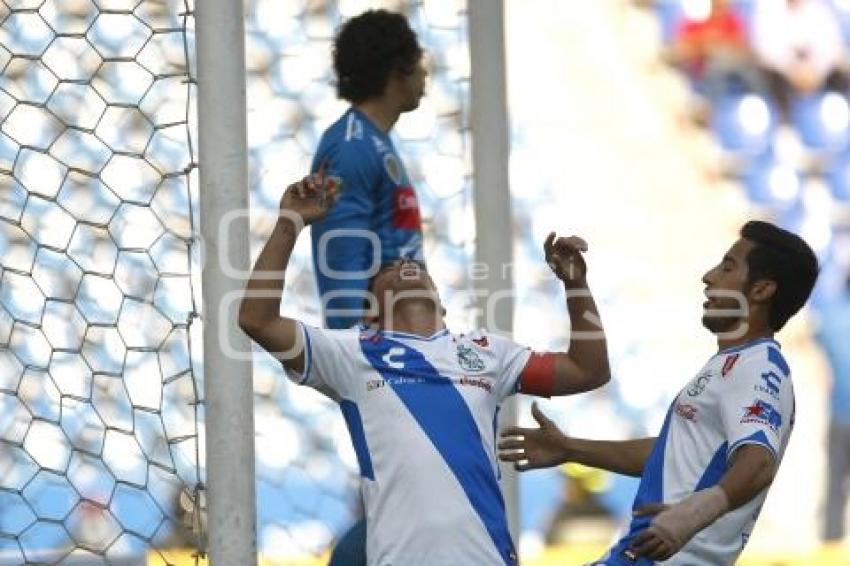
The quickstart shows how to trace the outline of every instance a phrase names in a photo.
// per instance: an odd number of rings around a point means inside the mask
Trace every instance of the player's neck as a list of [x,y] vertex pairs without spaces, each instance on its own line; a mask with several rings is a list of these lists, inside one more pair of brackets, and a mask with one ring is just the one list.
[[774,338],[774,332],[768,325],[759,325],[749,322],[745,322],[736,329],[729,331],[723,332],[717,335],[718,351],[721,351],[740,346],[762,338]]
[[354,105],[354,108],[367,117],[373,125],[386,134],[388,134],[397,121],[400,115],[397,105],[394,104],[385,97],[381,97],[368,100]]
[[381,330],[402,332],[425,337],[431,336],[444,328],[442,317],[437,311],[432,301],[424,300],[404,300],[397,303],[393,309],[391,316],[384,318],[381,325]]

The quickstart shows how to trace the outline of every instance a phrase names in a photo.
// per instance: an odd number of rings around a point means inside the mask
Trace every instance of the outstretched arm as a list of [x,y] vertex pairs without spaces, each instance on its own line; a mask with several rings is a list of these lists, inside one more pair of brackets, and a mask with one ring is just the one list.
[[556,239],[555,233],[551,233],[544,244],[546,261],[555,274],[564,284],[567,306],[571,324],[570,346],[567,353],[554,353],[554,382],[551,395],[565,395],[594,390],[610,381],[610,372],[606,339],[599,313],[586,279],[587,268],[582,253],[588,250],[587,242],[575,236]]
[[304,363],[303,345],[296,321],[280,316],[280,307],[284,283],[284,274],[299,233],[303,226],[320,218],[327,212],[334,194],[326,194],[324,186],[324,173],[321,171],[287,187],[281,200],[279,217],[271,235],[256,261],[240,305],[238,321],[240,328],[257,343],[288,367],[298,372],[303,371]]
[[770,485],[776,473],[777,465],[775,457],[765,446],[758,444],[748,444],[737,449],[733,456],[730,468],[725,472],[718,485],[699,491],[672,505],[654,504],[636,510],[635,515],[649,515],[658,513],[645,531],[637,535],[629,548],[634,556],[645,556],[654,560],[665,560],[677,552],[697,533],[725,514],[746,504]]
[[507,462],[513,462],[516,469],[522,471],[573,462],[630,476],[640,476],[654,444],[656,438],[648,438],[625,441],[596,441],[566,437],[557,427],[539,408],[536,402],[532,405],[532,415],[540,427],[533,428],[508,427],[501,434],[499,458]]

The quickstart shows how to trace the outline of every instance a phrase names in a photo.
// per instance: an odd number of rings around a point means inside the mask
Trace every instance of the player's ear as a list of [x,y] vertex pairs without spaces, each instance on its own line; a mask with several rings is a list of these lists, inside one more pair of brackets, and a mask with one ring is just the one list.
[[751,301],[759,303],[769,302],[775,295],[777,288],[777,284],[775,281],[767,279],[761,279],[754,282],[751,286],[748,294]]

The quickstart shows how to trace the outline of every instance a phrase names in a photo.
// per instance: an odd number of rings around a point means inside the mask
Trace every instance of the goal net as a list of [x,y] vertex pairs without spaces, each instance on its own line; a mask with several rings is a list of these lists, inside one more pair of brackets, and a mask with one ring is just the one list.
[[[199,248],[193,0],[4,0],[0,5],[0,415],[0,564],[99,564],[174,563],[199,560],[205,550],[202,494],[204,477]],[[246,2],[248,113],[252,248],[255,252],[269,232],[282,188],[306,172],[320,133],[345,107],[335,96],[330,59],[331,37],[342,20],[373,6],[406,12],[429,56],[430,84],[421,108],[402,119],[397,128],[402,153],[418,191],[426,229],[426,255],[449,310],[449,322],[466,327],[473,321],[464,314],[472,302],[468,265],[473,249],[468,111],[469,64],[464,1],[251,0]],[[278,365],[263,354],[255,356],[259,552],[282,561],[321,555],[357,516],[355,458],[336,406],[308,390],[286,384]],[[286,291],[295,299],[290,313],[318,324],[320,316],[308,248],[300,241]]]

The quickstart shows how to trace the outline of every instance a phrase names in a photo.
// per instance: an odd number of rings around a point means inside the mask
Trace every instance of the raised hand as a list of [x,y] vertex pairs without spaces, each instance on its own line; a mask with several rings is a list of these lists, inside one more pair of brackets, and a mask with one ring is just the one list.
[[301,217],[304,224],[308,225],[324,217],[337,197],[336,189],[337,183],[332,182],[326,174],[326,164],[323,164],[317,172],[289,185],[282,196],[280,203],[280,209],[282,213],[294,213]]
[[581,252],[587,252],[588,246],[583,239],[577,236],[563,237],[556,237],[555,232],[551,232],[544,243],[545,258],[547,263],[558,278],[568,285],[575,285],[584,284],[587,271],[587,267]]
[[566,462],[568,458],[565,445],[566,438],[557,427],[539,408],[535,401],[532,406],[532,415],[540,428],[507,427],[501,434],[502,440],[498,445],[499,451],[499,459],[508,462],[514,462],[515,469],[522,471],[558,465]]

